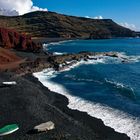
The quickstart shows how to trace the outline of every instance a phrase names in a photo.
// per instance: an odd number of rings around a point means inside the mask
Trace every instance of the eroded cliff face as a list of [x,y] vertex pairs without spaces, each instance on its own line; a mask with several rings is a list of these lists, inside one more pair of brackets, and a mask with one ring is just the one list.
[[[14,70],[20,68],[20,65],[24,63],[28,62],[28,55],[26,57],[26,53],[24,57],[20,57],[17,55],[17,51],[22,51],[27,52],[27,55],[30,51],[30,53],[39,53],[42,49],[42,45],[34,43],[31,39],[31,37],[29,37],[23,34],[21,34],[13,30],[4,28],[0,28],[0,71]],[[15,49],[16,51],[14,51]],[[33,61],[32,59],[31,61]]]
[[30,39],[32,38],[23,34],[19,34],[19,33],[13,30],[4,28],[0,28],[0,47],[8,49],[15,49],[19,51],[35,52],[39,52],[42,46],[38,44],[36,44]]

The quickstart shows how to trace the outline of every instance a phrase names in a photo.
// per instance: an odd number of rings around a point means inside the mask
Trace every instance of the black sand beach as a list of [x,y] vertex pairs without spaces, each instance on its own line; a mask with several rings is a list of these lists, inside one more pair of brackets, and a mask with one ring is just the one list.
[[[17,85],[9,87],[0,87],[0,127],[1,127],[7,124],[16,123],[18,124],[20,128],[17,132],[7,136],[1,137],[0,136],[0,140],[128,140],[129,138],[124,134],[120,134],[116,132],[111,128],[105,126],[101,120],[91,117],[86,113],[75,110],[72,110],[67,107],[68,99],[65,97],[56,93],[51,92],[45,87],[35,78],[31,75],[26,75],[23,77],[15,77],[15,73],[0,73],[0,82],[7,81],[16,81]],[[30,130],[35,126],[41,123],[47,122],[48,121],[53,121],[55,124],[55,129],[47,133],[32,134]]]
[[[32,76],[32,73],[41,71],[47,68],[52,68],[57,71],[60,71],[64,69],[69,65],[76,63],[83,59],[84,61],[97,58],[89,58],[90,55],[95,56],[94,52],[82,52],[75,54],[65,54],[58,56],[48,52],[44,52],[42,44],[69,40],[86,39],[107,39],[123,37],[135,37],[139,36],[138,32],[132,30],[119,25],[111,19],[96,19],[81,17],[69,16],[48,11],[34,11],[24,15],[14,16],[0,16],[0,128],[9,124],[18,124],[19,130],[12,134],[6,136],[0,137],[0,140],[129,140],[130,138],[125,134],[118,133],[113,129],[104,125],[102,120],[90,116],[85,112],[81,112],[77,110],[72,110],[67,107],[69,101],[66,97],[57,93],[51,92],[48,88],[43,86],[41,82],[36,78]],[[52,121],[55,125],[55,129],[46,133],[36,133],[32,131],[35,126],[49,121]],[[9,82],[14,81],[18,84],[9,86],[4,86],[1,82]],[[117,53],[102,53],[103,56],[118,57]],[[39,9],[31,1],[31,8]],[[122,58],[122,64],[128,61],[124,58]],[[23,8],[19,1],[19,6]],[[17,12],[14,8],[15,13]]]

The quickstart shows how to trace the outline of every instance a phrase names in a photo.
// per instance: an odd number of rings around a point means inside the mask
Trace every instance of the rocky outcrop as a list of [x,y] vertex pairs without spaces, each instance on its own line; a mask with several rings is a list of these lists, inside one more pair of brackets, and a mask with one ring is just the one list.
[[77,17],[64,15],[55,13],[54,12],[50,12],[36,11],[38,12],[34,12],[26,14],[22,16],[12,17],[5,17],[1,16],[0,19],[0,27],[3,27],[15,29],[20,32],[23,32],[33,37],[62,38],[87,38],[91,37],[93,39],[98,39],[114,37],[132,37],[136,36],[135,32],[119,25],[112,20],[110,19],[103,19],[101,20],[97,19],[93,19],[81,17]]
[[8,49],[15,49],[20,51],[35,52],[39,52],[42,46],[38,44],[36,44],[30,39],[32,38],[23,34],[19,34],[19,33],[15,31],[10,29],[0,28],[0,47]]
[[129,60],[120,56],[119,53],[115,52],[107,52],[103,53],[99,52],[100,53],[90,52],[79,52],[81,53],[71,54],[58,55],[48,54],[47,56],[39,57],[34,61],[27,61],[24,63],[20,64],[19,70],[18,68],[16,71],[16,73],[22,75],[29,73],[32,73],[40,71],[44,69],[51,68],[57,71],[62,71],[69,68],[74,65],[78,63],[79,62],[83,61],[85,62],[89,60],[97,60],[104,59],[106,57],[117,58],[123,63],[129,63]]

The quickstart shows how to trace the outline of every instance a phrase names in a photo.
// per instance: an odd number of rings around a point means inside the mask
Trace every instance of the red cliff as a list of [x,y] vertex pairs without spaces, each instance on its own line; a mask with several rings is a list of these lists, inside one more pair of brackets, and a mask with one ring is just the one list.
[[19,34],[19,33],[15,31],[10,29],[0,28],[0,47],[8,49],[15,49],[20,51],[35,52],[39,52],[42,46],[40,44],[36,44],[30,39],[32,38],[23,34]]

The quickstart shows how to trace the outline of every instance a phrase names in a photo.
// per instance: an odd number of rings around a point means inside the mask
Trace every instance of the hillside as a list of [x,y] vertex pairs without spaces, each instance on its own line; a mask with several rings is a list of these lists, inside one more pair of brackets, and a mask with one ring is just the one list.
[[[131,37],[136,36],[135,32],[132,31],[117,24],[113,21],[110,19],[104,19],[100,20],[96,19],[90,19],[82,17],[67,16],[65,15],[59,14],[52,12],[42,12],[36,11],[38,12],[34,12],[26,14],[22,16],[10,17],[0,16],[0,27],[12,28],[20,32],[23,32],[34,37],[48,37],[76,38],[93,38],[98,39],[103,38],[122,37]],[[98,31],[100,32],[98,35]]]

